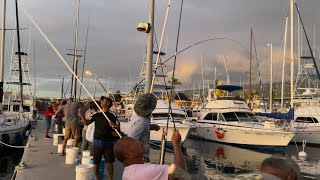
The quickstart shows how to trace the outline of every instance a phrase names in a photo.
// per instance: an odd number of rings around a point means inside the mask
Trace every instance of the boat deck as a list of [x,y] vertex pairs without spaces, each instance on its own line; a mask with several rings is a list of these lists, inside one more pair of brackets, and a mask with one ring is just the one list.
[[[16,180],[44,180],[42,179],[51,180],[56,180],[75,179],[76,175],[75,169],[75,165],[71,165],[65,164],[65,160],[66,156],[61,156],[57,152],[57,146],[53,146],[53,139],[44,139],[44,121],[39,120],[37,125],[34,130],[33,128],[31,134],[27,143],[31,145],[31,147],[25,149],[21,162],[25,162],[27,166],[23,169],[17,171]],[[116,180],[120,180],[123,172],[123,165],[118,161],[115,162],[114,179]],[[104,175],[104,179],[108,179],[107,172],[105,168]],[[51,132],[49,136],[53,136]]]

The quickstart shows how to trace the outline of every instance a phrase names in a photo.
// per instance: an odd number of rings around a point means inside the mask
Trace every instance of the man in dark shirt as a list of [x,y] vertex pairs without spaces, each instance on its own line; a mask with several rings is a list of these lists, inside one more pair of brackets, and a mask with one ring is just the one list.
[[[115,114],[109,111],[112,105],[112,100],[102,95],[101,100],[101,107],[103,111],[111,122],[108,121],[104,116],[102,112],[99,112],[93,115],[90,120],[91,123],[95,122],[95,127],[93,145],[93,161],[94,167],[95,179],[98,180],[99,169],[102,156],[103,154],[106,161],[107,168],[110,180],[114,179],[113,178],[113,170],[114,168],[113,163],[115,160],[113,149],[115,141],[120,138],[113,129],[117,123],[117,118]],[[80,117],[83,119],[84,115],[81,113]]]

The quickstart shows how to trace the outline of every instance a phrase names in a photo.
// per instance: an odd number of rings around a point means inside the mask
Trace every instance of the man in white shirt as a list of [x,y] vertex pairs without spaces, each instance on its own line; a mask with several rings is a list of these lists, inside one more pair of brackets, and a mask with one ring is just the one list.
[[[144,161],[143,157],[145,150],[143,144],[139,140],[129,137],[123,137],[117,141],[114,147],[114,151],[115,155],[119,161],[123,163],[125,167],[122,177],[123,180],[168,180],[175,179],[168,173],[169,165],[162,165],[147,163]],[[180,144],[181,140],[181,137],[178,131],[174,131],[171,140],[173,145],[174,151],[174,164],[184,170],[186,170],[184,157],[182,153]]]

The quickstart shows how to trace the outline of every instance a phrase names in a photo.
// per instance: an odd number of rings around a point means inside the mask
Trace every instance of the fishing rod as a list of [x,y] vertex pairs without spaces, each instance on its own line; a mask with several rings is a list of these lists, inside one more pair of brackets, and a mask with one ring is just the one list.
[[[179,17],[178,30],[176,42],[175,52],[174,59],[173,71],[171,81],[171,90],[169,98],[169,105],[168,114],[171,112],[172,115],[172,109],[171,104],[173,93],[173,87],[175,74],[176,66],[177,53],[178,49],[180,33],[181,24],[183,5],[183,0],[181,0],[180,13]],[[170,116],[168,116],[166,127],[166,131],[163,136],[162,143],[160,159],[160,164],[164,164],[165,152],[165,147],[167,139],[167,133],[169,124]],[[174,128],[175,132],[176,130],[175,124],[173,116],[171,116],[172,118]],[[168,10],[170,6],[170,0],[169,0],[168,5]]]
[[[88,90],[83,84],[79,78],[76,74],[71,68],[61,54],[52,43],[33,18],[24,8],[23,11],[31,22],[36,28],[47,42],[53,50],[56,53],[59,58],[65,65],[72,74],[73,74],[75,78],[83,88],[87,94],[88,94],[90,98],[95,104],[98,108],[109,123],[110,125],[112,122],[110,120],[103,111],[99,105],[95,100]],[[111,126],[111,127],[117,134],[121,139],[122,137],[122,136],[119,132],[115,127],[116,126]]]

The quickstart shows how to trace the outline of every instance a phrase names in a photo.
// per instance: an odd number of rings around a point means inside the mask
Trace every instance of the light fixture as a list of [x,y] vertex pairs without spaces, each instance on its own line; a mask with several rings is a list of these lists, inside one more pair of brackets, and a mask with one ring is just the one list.
[[151,27],[150,23],[139,23],[137,27],[138,32],[139,31],[143,31],[147,33],[149,33],[151,29]]

